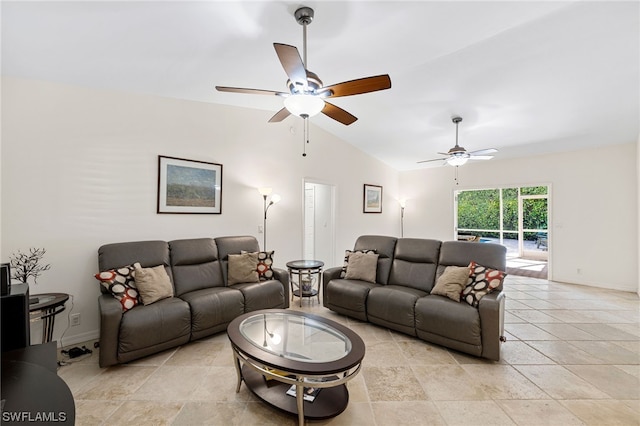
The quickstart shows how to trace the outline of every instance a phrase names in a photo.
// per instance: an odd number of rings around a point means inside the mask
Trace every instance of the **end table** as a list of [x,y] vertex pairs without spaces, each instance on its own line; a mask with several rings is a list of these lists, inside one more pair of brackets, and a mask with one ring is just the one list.
[[[300,306],[302,306],[302,297],[317,297],[320,304],[320,284],[323,262],[318,260],[297,260],[286,263],[289,272],[292,297],[292,301],[294,295],[298,296],[300,300]],[[296,283],[297,288],[293,287]]]
[[46,293],[44,294],[36,294],[31,296],[31,299],[38,299],[35,303],[29,305],[29,310],[32,320],[42,320],[43,324],[43,328],[42,343],[52,342],[55,316],[65,310],[65,302],[69,299],[69,295],[64,293]]

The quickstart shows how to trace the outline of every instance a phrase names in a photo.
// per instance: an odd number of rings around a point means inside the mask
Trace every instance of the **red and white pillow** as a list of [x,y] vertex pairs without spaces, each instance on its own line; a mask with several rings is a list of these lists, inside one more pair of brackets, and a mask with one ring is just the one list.
[[507,274],[505,272],[483,266],[474,261],[472,261],[469,265],[470,272],[466,287],[462,290],[462,299],[470,305],[474,307],[478,307],[481,298],[490,293],[502,284]]
[[135,271],[136,265],[139,269],[141,264],[137,263],[136,264],[101,272],[95,274],[95,278],[100,281],[103,286],[113,295],[113,297],[120,301],[123,311],[125,312],[140,304],[139,295],[135,282]]
[[273,261],[273,257],[274,251],[269,251],[265,252],[258,252],[258,261],[257,270],[260,281],[266,281],[274,279],[274,274],[272,269]]

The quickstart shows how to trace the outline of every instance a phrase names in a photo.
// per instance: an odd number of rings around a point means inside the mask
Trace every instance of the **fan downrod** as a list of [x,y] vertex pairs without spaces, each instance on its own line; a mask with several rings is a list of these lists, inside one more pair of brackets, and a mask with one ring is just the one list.
[[295,11],[294,16],[297,22],[301,25],[309,25],[313,21],[314,15],[314,11],[312,8],[304,6],[299,8]]

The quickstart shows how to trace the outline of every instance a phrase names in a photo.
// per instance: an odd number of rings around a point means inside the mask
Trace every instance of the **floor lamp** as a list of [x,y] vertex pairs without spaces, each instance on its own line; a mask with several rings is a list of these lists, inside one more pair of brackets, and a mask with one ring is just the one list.
[[[280,195],[275,194],[271,195],[272,192],[272,188],[263,187],[258,189],[259,193],[262,195],[263,199],[264,216],[263,217],[263,251],[266,251],[266,245],[267,223],[267,213],[271,205],[278,203],[281,199]],[[267,200],[271,194],[270,200],[268,202]]]

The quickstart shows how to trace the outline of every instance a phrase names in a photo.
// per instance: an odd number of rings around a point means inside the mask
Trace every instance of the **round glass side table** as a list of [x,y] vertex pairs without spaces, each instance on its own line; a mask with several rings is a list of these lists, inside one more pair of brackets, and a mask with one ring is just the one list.
[[320,303],[320,286],[322,270],[324,263],[318,260],[296,260],[286,263],[289,272],[292,297],[297,296],[300,300],[300,306],[302,306],[302,301],[304,297],[310,298],[317,297],[318,303]]

